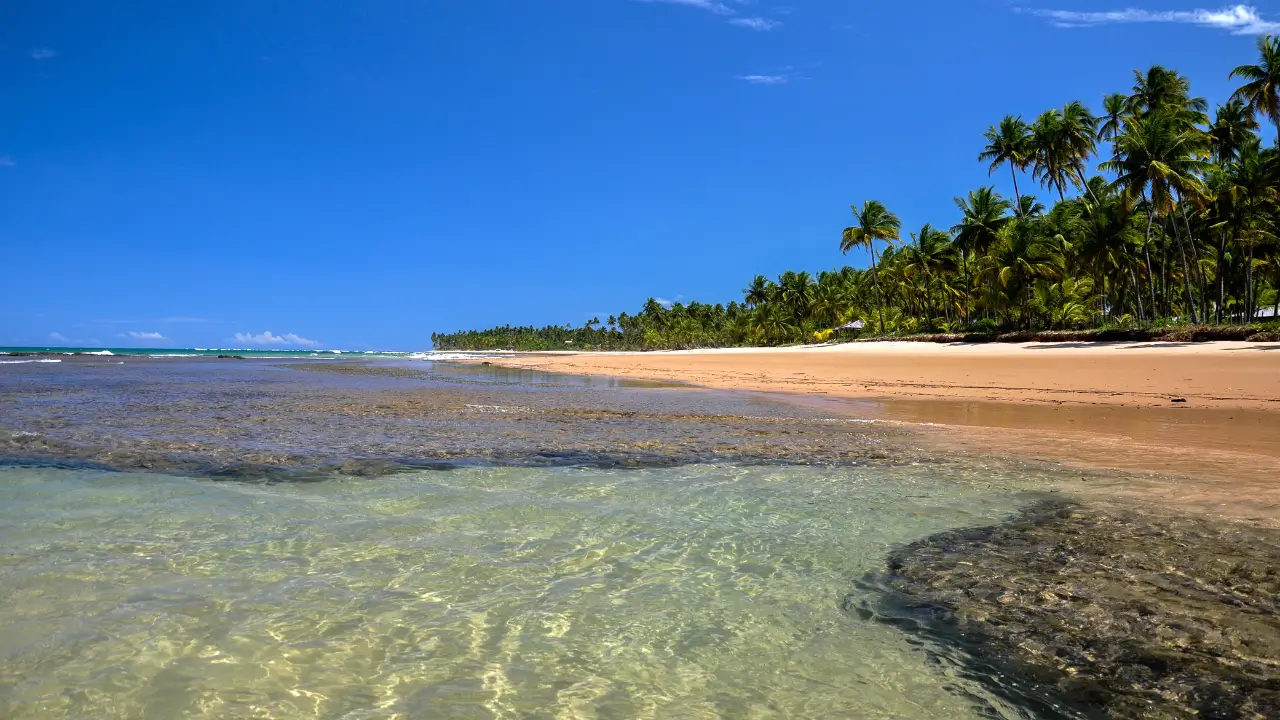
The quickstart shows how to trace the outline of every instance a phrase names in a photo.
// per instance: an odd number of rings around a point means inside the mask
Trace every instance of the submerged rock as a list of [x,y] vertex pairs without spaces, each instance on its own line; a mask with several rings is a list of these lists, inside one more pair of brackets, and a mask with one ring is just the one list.
[[1030,685],[1053,707],[1075,709],[1070,714],[1127,718],[1279,718],[1280,710],[1280,531],[1200,517],[1162,516],[1132,509],[1047,502],[1036,505],[1005,525],[940,533],[892,553],[885,573],[864,580],[885,593],[879,607],[858,603],[860,612],[964,650],[961,661],[979,676]]

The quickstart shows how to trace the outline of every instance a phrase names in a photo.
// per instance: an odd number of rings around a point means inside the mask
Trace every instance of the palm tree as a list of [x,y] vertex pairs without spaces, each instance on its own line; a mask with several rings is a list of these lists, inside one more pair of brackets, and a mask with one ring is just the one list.
[[1244,144],[1235,160],[1227,166],[1220,175],[1220,202],[1231,211],[1222,213],[1216,218],[1225,230],[1229,230],[1248,252],[1244,266],[1244,302],[1246,317],[1253,319],[1255,297],[1254,262],[1256,247],[1265,242],[1275,240],[1274,214],[1280,199],[1280,190],[1276,189],[1280,181],[1280,170],[1267,154],[1262,153],[1256,140]]
[[926,320],[931,321],[929,296],[936,287],[938,279],[944,274],[952,272],[957,268],[956,257],[956,249],[949,233],[926,224],[916,233],[910,234],[914,242],[903,251],[904,273],[908,278],[923,278],[925,291]]
[[814,283],[812,276],[806,271],[798,272],[786,271],[779,277],[778,286],[778,299],[790,309],[794,317],[804,320],[809,315]]
[[[1081,266],[1092,272],[1095,288],[1117,295],[1127,285],[1137,305],[1139,319],[1145,322],[1145,311],[1133,261],[1138,257],[1136,250],[1139,240],[1139,233],[1134,224],[1132,208],[1120,198],[1106,196],[1101,204],[1083,206],[1079,241],[1075,251]],[[1118,303],[1112,302],[1112,308]]]
[[[954,202],[963,215],[961,221],[949,230],[955,236],[954,245],[960,253],[962,268],[967,281],[969,274],[969,258],[985,253],[996,240],[1001,229],[1015,219],[1007,215],[1012,206],[989,185],[970,192],[967,198],[954,198]],[[1022,204],[1019,217],[1025,217],[1029,211],[1034,210],[1034,196],[1021,196]],[[969,303],[966,295],[963,311],[965,319],[969,319]]]
[[781,305],[771,304],[755,312],[757,326],[768,341],[777,344],[793,340],[799,334],[799,330],[792,317]]
[[811,313],[815,320],[821,323],[825,323],[828,328],[843,322],[840,315],[848,310],[850,304],[844,276],[840,272],[823,271],[819,273],[811,304]]
[[1033,175],[1036,180],[1058,191],[1060,199],[1065,199],[1065,186],[1071,176],[1071,167],[1067,149],[1063,141],[1064,119],[1061,112],[1052,108],[1042,113],[1031,127],[1031,137],[1030,141]]
[[1136,117],[1142,117],[1154,113],[1164,112],[1176,115],[1187,125],[1202,124],[1207,122],[1208,103],[1204,98],[1190,98],[1190,82],[1179,73],[1155,64],[1144,73],[1134,70],[1135,82],[1129,101],[1128,111]]
[[1000,238],[985,261],[981,276],[990,281],[995,295],[1005,303],[1005,307],[1016,308],[1025,316],[1026,297],[1036,279],[1051,279],[1060,276],[1061,258],[1041,235],[1035,222],[1016,221],[1005,226],[1000,233]]
[[1064,162],[1070,169],[1069,174],[1077,187],[1089,191],[1083,163],[1095,153],[1098,134],[1098,120],[1080,101],[1074,101],[1064,106],[1061,117],[1062,121],[1059,127],[1060,136],[1059,141]]
[[955,236],[955,246],[966,254],[982,254],[996,241],[999,231],[1013,219],[1007,214],[1012,207],[990,186],[985,186],[970,192],[967,198],[954,198],[954,202],[963,215],[961,221],[952,227],[951,231]]
[[1259,125],[1249,108],[1240,99],[1233,99],[1217,108],[1214,122],[1208,132],[1215,160],[1221,165],[1225,165],[1235,158],[1241,147],[1254,135],[1252,131],[1258,129]]
[[1020,198],[1020,206],[1017,213],[1019,217],[1031,217],[1040,215],[1045,211],[1045,207],[1035,196],[1029,195],[1025,195]]
[[1002,164],[1009,164],[1016,199],[1021,197],[1017,181],[1017,171],[1026,169],[1031,160],[1031,128],[1018,116],[1006,115],[998,126],[991,126],[984,135],[988,142],[978,159],[983,162],[990,162],[989,176]]
[[1260,59],[1256,65],[1240,65],[1230,72],[1229,78],[1241,77],[1247,82],[1234,92],[1231,99],[1244,101],[1251,111],[1269,117],[1277,127],[1277,144],[1280,145],[1280,39],[1267,34],[1256,41]]
[[875,289],[881,335],[885,332],[883,305],[877,270],[877,257],[874,244],[877,240],[893,243],[899,240],[901,221],[878,200],[868,200],[860,210],[856,205],[850,207],[857,224],[846,228],[843,232],[840,246],[843,253],[860,246],[868,248],[871,256],[873,281]]
[[750,306],[755,307],[759,306],[767,302],[771,299],[775,287],[772,282],[762,275],[756,275],[748,287],[743,290],[745,303]]
[[[1177,117],[1167,113],[1149,113],[1128,124],[1117,141],[1117,157],[1101,164],[1102,168],[1117,173],[1113,185],[1130,199],[1143,198],[1147,204],[1146,246],[1149,242],[1153,217],[1169,217],[1175,209],[1177,199],[1187,195],[1199,196],[1202,191],[1197,177],[1209,169],[1210,164],[1202,158],[1207,157],[1207,135],[1194,128],[1186,129]],[[1189,310],[1194,313],[1194,304],[1191,298],[1190,274],[1188,269],[1185,276]],[[1151,295],[1153,311],[1156,306],[1153,285]],[[1148,255],[1148,276],[1151,269]]]
[[1098,132],[1098,138],[1114,142],[1122,129],[1128,115],[1128,96],[1122,93],[1113,93],[1104,97],[1103,105],[1104,113]]

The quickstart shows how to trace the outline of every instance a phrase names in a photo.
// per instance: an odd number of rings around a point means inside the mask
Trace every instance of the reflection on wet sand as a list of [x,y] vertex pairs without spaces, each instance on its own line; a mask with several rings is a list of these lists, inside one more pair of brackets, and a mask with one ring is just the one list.
[[1117,493],[1134,497],[1158,498],[1162,502],[1223,514],[1280,523],[1280,437],[1280,412],[1249,409],[1124,407],[1111,405],[1058,405],[882,398],[849,401],[850,411],[859,416],[938,426],[929,439],[952,452],[996,454],[1057,463],[1084,469],[1108,468],[1141,473],[1115,476],[1076,491]]

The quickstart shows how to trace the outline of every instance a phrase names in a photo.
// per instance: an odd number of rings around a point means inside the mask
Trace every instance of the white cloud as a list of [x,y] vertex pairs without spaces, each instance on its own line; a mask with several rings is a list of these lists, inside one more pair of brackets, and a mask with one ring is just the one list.
[[713,0],[635,0],[639,2],[652,3],[672,4],[692,7],[723,15],[732,14],[733,10],[724,3]]
[[[699,9],[721,16],[735,16],[739,13],[733,6],[751,4],[755,0],[633,0],[637,2],[677,5]],[[726,22],[735,26],[760,31],[767,31],[779,26],[780,22],[760,17],[732,17]],[[789,7],[779,8],[776,12],[783,14],[791,12]]]
[[665,308],[669,309],[673,306],[674,302],[672,300],[660,297],[655,297],[654,299],[657,303]]
[[753,84],[766,85],[772,85],[785,84],[789,82],[789,78],[784,75],[747,75],[735,76],[740,80]]
[[55,50],[45,47],[40,47],[32,50],[30,57],[35,60],[47,60],[55,57],[59,54]]
[[101,342],[96,338],[81,339],[77,338],[69,338],[58,332],[51,332],[48,336],[49,340],[55,343],[66,345],[84,347],[92,347],[101,346]]
[[758,17],[746,17],[744,18],[734,18],[728,21],[731,24],[737,26],[759,31],[766,31],[771,30],[782,24],[780,22]]
[[236,333],[234,337],[235,342],[250,345],[297,345],[309,347],[319,346],[320,342],[308,339],[292,333],[287,333],[278,336],[273,334],[269,330],[256,335],[249,333]]
[[1133,8],[1109,11],[1082,12],[1078,11],[1031,9],[1021,11],[1047,18],[1056,26],[1065,28],[1086,27],[1108,24],[1158,23],[1187,24],[1224,30],[1239,35],[1253,35],[1280,32],[1280,22],[1264,20],[1254,6],[1239,4],[1216,10],[1199,9],[1176,11],[1155,11]]
[[158,332],[146,332],[130,331],[125,333],[121,333],[120,336],[134,339],[145,340],[167,340],[167,338]]

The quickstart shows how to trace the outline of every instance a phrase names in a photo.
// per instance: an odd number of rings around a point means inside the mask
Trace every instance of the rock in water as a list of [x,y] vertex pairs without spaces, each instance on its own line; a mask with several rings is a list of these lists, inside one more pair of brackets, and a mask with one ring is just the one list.
[[1280,531],[1197,516],[1158,515],[1132,509],[1045,502],[1031,507],[1005,525],[940,533],[892,553],[885,573],[865,580],[886,592],[881,606],[861,609],[879,619],[962,649],[961,660],[980,676],[1014,678],[1046,691],[1050,706],[1073,707],[1083,714],[1125,718],[1280,718]]

